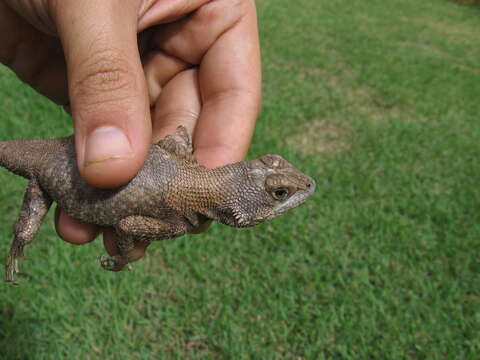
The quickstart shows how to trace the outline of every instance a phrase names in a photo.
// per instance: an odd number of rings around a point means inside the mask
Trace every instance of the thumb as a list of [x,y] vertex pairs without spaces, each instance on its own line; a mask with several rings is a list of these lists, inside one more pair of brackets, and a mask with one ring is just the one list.
[[115,187],[128,182],[138,171],[144,162],[151,140],[151,126],[148,95],[137,45],[137,1],[102,0],[64,0],[55,2],[52,11],[63,46],[67,64],[70,104],[74,121],[77,164],[81,175],[90,184],[99,187]]

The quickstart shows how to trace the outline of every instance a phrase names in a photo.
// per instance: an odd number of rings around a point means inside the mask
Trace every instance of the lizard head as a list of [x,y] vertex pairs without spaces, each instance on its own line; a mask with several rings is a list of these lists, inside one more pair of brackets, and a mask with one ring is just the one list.
[[262,156],[260,159],[245,162],[246,168],[246,179],[234,194],[235,199],[230,199],[229,204],[230,216],[223,217],[222,221],[228,225],[240,227],[251,226],[276,217],[296,207],[305,201],[315,190],[315,181],[311,178],[298,170],[279,155],[270,154]]

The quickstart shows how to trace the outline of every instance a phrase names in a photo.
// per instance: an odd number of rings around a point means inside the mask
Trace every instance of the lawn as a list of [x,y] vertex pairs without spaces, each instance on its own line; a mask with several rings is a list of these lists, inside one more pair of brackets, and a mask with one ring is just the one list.
[[[20,286],[0,285],[0,359],[430,359],[478,359],[480,352],[480,94],[480,8],[443,0],[348,1],[344,0],[257,0],[264,67],[264,103],[248,158],[277,152],[317,180],[317,193],[299,209],[258,227],[239,230],[216,224],[205,234],[156,243],[131,272],[112,273],[101,270],[97,257],[104,252],[100,241],[79,248],[63,243],[54,232],[51,213],[26,255],[21,268],[32,277]],[[71,133],[68,115],[21,84],[7,69],[0,69],[0,139],[61,136]],[[25,181],[2,170],[0,174],[0,260],[5,261],[11,239],[11,227],[18,215]]]

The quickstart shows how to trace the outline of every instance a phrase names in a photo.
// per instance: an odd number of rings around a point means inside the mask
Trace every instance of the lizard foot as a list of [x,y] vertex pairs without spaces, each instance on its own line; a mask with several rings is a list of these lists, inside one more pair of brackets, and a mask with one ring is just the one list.
[[19,283],[15,281],[14,276],[14,275],[19,273],[18,262],[18,258],[11,255],[10,255],[7,261],[5,268],[6,282],[16,285]]
[[110,271],[119,271],[123,269],[126,265],[128,269],[129,267],[130,266],[126,263],[124,261],[120,256],[114,256],[110,258],[109,257],[101,256],[100,259],[100,263],[103,269]]

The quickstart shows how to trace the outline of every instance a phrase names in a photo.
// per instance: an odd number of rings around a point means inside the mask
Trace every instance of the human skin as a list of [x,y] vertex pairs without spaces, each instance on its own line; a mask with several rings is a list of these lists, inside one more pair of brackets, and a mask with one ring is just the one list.
[[[83,178],[91,185],[104,188],[119,186],[129,181],[142,166],[150,144],[173,132],[182,123],[193,135],[194,153],[199,162],[211,168],[242,160],[246,154],[260,106],[261,88],[260,56],[255,7],[253,0],[44,0],[0,0],[0,61],[11,69],[24,81],[57,104],[67,105],[73,117],[78,168]],[[60,237],[73,244],[84,244],[96,238],[102,229],[76,221],[57,209],[56,228]],[[117,253],[111,237],[115,234],[106,232],[104,236],[105,247],[111,255]],[[134,259],[141,258],[146,247],[139,243],[135,248]]]

